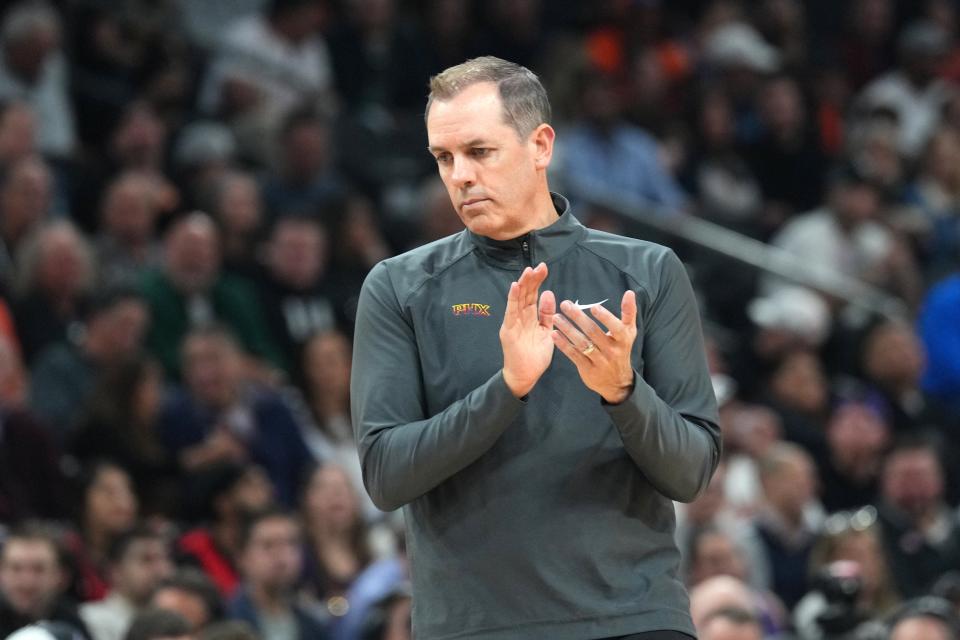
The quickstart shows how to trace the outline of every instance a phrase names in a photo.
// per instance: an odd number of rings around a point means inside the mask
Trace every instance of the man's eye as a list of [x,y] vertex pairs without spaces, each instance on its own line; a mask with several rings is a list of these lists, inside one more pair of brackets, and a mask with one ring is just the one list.
[[450,160],[450,155],[448,154],[440,154],[436,156],[435,157],[435,158],[438,164],[445,164],[449,162]]
[[489,149],[485,148],[471,148],[471,154],[475,157],[481,158],[488,155]]

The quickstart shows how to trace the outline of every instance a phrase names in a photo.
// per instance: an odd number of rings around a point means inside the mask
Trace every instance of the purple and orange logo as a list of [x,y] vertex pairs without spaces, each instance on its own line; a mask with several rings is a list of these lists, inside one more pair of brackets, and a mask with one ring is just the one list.
[[452,311],[454,316],[490,316],[490,305],[478,303],[465,303],[452,305]]

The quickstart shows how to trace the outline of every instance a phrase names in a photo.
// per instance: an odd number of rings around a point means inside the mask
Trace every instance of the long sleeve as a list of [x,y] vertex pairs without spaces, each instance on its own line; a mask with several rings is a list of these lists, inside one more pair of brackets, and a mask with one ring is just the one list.
[[721,448],[716,402],[707,368],[701,328],[693,291],[682,265],[673,252],[669,252],[663,262],[659,286],[639,328],[643,341],[644,374],[635,373],[635,384],[631,395],[622,402],[614,405],[604,403],[604,407],[618,428],[627,451],[650,482],[662,493],[673,500],[690,502],[705,489],[718,463]]
[[359,451],[365,486],[375,505],[384,510],[396,509],[429,491],[476,460],[495,443],[524,405],[523,401],[513,396],[499,372],[436,415],[428,416],[418,344],[430,336],[418,336],[403,312],[386,267],[382,262],[370,272],[361,291],[357,314],[351,383],[351,399],[353,424]]

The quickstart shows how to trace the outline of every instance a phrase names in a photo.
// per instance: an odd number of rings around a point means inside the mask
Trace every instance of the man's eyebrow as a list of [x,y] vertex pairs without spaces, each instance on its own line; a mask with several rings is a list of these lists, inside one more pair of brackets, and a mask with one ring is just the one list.
[[[490,143],[482,138],[474,138],[462,144],[460,148],[467,148],[488,146]],[[426,148],[430,153],[435,153],[443,151],[447,151],[447,149],[441,146],[430,145]]]

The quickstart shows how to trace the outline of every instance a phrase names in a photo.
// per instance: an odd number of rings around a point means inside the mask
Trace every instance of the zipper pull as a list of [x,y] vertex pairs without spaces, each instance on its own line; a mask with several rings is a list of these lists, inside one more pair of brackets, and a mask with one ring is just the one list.
[[528,264],[531,264],[531,258],[529,242],[528,235],[522,239],[521,244],[521,248],[524,259]]

